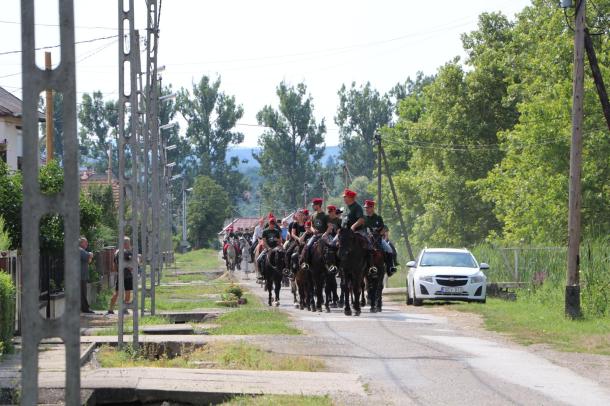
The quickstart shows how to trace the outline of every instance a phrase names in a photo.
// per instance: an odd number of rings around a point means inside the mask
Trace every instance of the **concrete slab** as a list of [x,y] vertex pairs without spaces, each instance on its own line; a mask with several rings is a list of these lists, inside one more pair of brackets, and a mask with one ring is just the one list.
[[143,334],[164,335],[187,335],[195,333],[193,327],[189,324],[166,324],[162,325],[148,325],[142,326],[141,331]]
[[[259,371],[200,369],[145,368],[104,368],[92,370],[82,370],[81,385],[83,389],[95,389],[97,401],[116,401],[119,394],[123,401],[142,400],[178,400],[187,401],[197,404],[209,404],[211,400],[242,394],[258,395],[262,394],[311,395],[327,395],[342,394],[366,396],[358,376],[354,374],[323,372]],[[59,372],[45,372],[40,375],[40,387],[45,388],[62,388],[64,383],[64,374]]]

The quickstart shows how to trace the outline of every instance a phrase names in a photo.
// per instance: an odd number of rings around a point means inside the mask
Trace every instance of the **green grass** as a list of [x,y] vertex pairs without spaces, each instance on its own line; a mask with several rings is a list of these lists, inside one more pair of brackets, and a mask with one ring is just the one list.
[[483,315],[486,328],[495,331],[506,333],[522,344],[549,344],[559,351],[579,352],[610,355],[610,317],[575,320],[569,320],[564,315],[563,303],[555,301],[544,303],[537,303],[527,298],[520,298],[516,301],[512,302],[492,298],[488,298],[487,304],[459,304],[452,308],[461,311],[477,313]]
[[290,320],[287,314],[282,312],[275,308],[263,307],[257,298],[247,295],[248,304],[233,311],[224,314],[215,319],[213,324],[220,324],[219,328],[209,330],[210,333],[216,335],[253,335],[276,334],[297,335],[301,334],[300,330],[295,328],[290,325]]
[[333,402],[329,396],[315,396],[293,395],[265,395],[261,396],[242,396],[236,397],[221,404],[224,406],[332,406]]
[[[139,317],[138,321],[140,333],[143,326],[152,325],[160,325],[171,324],[170,320],[163,316],[156,316],[149,315],[144,317]],[[106,328],[95,331],[95,335],[100,336],[113,336],[118,334],[118,328],[116,325]],[[133,320],[131,316],[126,316],[124,319],[124,334],[131,334],[134,332],[132,330]]]
[[407,270],[405,266],[401,265],[400,267],[399,265],[397,272],[389,278],[388,279],[388,287],[392,288],[405,287],[406,287],[406,284]]
[[177,268],[185,270],[214,270],[222,267],[223,265],[218,256],[218,251],[213,249],[199,249],[201,250],[196,250],[183,254],[176,254],[175,260]]
[[326,369],[323,361],[312,357],[281,355],[265,351],[254,345],[241,341],[222,343],[224,342],[209,343],[202,347],[189,351],[184,349],[182,354],[174,358],[160,357],[147,357],[141,354],[135,353],[131,350],[119,350],[114,347],[102,346],[96,355],[101,367],[106,368],[156,367],[165,368],[211,368],[241,370],[272,370],[313,372],[322,371]]

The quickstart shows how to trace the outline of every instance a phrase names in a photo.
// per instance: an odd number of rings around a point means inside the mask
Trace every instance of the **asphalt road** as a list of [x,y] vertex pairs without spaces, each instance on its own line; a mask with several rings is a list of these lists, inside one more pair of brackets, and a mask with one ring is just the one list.
[[[305,336],[279,338],[275,340],[261,340],[261,344],[276,352],[321,357],[334,370],[359,374],[369,396],[365,404],[424,405],[558,405],[562,404],[585,405],[610,405],[610,389],[567,368],[557,365],[525,348],[518,345],[485,338],[444,317],[397,303],[386,302],[383,313],[370,314],[366,308],[360,316],[344,316],[341,309],[332,309],[331,313],[315,313],[295,309],[288,288],[282,288],[280,309],[289,313],[297,326],[307,332]],[[246,281],[254,293],[266,299],[266,292],[251,281]],[[353,405],[353,400],[345,401]]]

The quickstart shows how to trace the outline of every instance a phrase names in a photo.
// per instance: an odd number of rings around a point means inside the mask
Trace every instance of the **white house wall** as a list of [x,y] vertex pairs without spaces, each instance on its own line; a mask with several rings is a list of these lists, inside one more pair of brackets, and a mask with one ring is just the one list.
[[16,128],[19,123],[19,119],[17,119],[2,117],[0,120],[0,143],[6,139],[7,145],[7,163],[10,168],[14,170],[18,170],[18,157],[23,156],[23,148],[21,130]]

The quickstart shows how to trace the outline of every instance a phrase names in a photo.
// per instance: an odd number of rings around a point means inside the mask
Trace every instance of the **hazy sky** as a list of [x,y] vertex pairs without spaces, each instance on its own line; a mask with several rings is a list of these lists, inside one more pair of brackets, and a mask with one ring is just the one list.
[[[456,55],[463,56],[459,34],[476,29],[477,15],[486,11],[501,11],[511,18],[531,1],[527,0],[473,0],[463,1],[441,0],[416,1],[410,0],[313,0],[305,1],[275,0],[227,0],[219,1],[195,0],[164,0],[161,7],[159,64],[167,66],[163,76],[164,84],[171,83],[175,88],[189,87],[204,74],[222,77],[222,90],[233,95],[246,111],[238,129],[246,134],[245,145],[254,146],[262,129],[256,126],[256,113],[266,104],[277,105],[275,89],[281,80],[294,84],[304,80],[314,100],[315,112],[318,119],[325,118],[328,128],[327,145],[337,145],[338,137],[334,117],[338,103],[337,90],[344,84],[369,82],[382,93],[420,71],[429,74]],[[115,38],[76,45],[77,61],[77,85],[79,93],[101,90],[108,98],[117,98],[117,43]],[[2,0],[3,9],[0,19],[0,85],[21,98],[20,54],[1,54],[20,49],[20,0]],[[118,2],[109,0],[75,0],[77,42],[116,34]],[[38,0],[36,18],[37,28],[37,47],[58,44],[57,0]],[[144,34],[145,22],[145,0],[136,0],[136,25]],[[54,62],[58,62],[59,49],[52,49]]]

